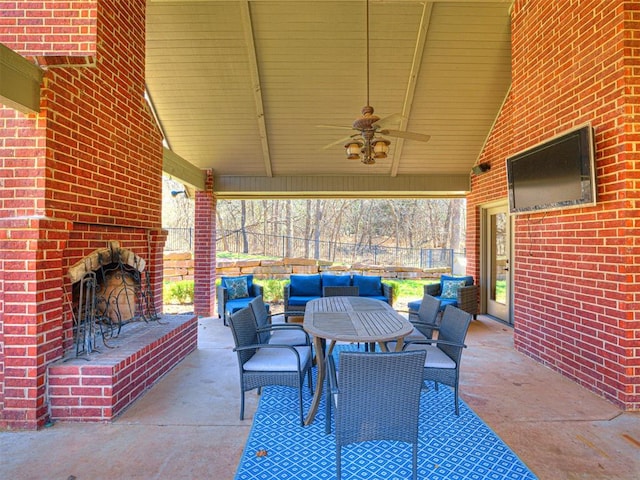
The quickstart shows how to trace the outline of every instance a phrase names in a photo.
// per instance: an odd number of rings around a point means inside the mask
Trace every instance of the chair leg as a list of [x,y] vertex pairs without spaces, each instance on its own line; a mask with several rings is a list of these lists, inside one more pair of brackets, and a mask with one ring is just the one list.
[[241,392],[241,397],[240,416],[240,420],[243,420],[244,418],[245,397],[245,392],[243,389]]
[[458,388],[457,384],[454,388],[455,409],[455,415],[458,416],[459,416],[459,401]]
[[304,416],[303,411],[302,390],[302,382],[303,384],[302,380],[299,385],[298,391],[299,403],[300,423],[304,428]]
[[328,434],[327,435],[331,433],[331,401],[330,396],[329,398],[330,393],[327,393],[325,397],[325,434]]
[[325,433],[330,435],[331,431],[331,422],[332,400],[332,393],[331,393],[329,376],[327,373],[326,377],[325,396]]
[[414,480],[418,480],[417,469],[417,465],[418,447],[417,442],[415,442],[412,447],[413,451],[412,466],[412,479]]
[[313,385],[312,374],[311,369],[308,369],[307,372],[308,383],[310,392],[313,393]]
[[341,480],[341,447],[337,445],[336,450],[336,480]]

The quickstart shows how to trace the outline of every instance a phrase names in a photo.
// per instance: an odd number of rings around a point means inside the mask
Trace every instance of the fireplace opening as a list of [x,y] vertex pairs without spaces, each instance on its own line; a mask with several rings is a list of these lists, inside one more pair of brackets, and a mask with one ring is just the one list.
[[109,340],[120,335],[124,325],[134,322],[159,320],[155,307],[149,278],[145,269],[145,261],[131,251],[121,248],[118,242],[110,242],[108,248],[96,250],[69,269],[68,275],[72,282],[72,314],[74,323],[73,330],[76,357],[98,351],[98,342],[110,349]]

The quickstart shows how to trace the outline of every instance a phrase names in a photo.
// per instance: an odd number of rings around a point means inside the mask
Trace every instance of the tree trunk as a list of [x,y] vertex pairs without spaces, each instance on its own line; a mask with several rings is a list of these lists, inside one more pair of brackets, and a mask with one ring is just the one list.
[[246,200],[241,200],[241,232],[243,243],[243,253],[248,254],[249,252],[249,247],[248,236],[246,228],[246,222],[247,218],[246,211]]
[[318,261],[320,258],[320,243],[321,223],[323,215],[322,208],[323,201],[319,200],[316,200],[315,217],[315,221],[314,244],[314,258]]
[[285,256],[290,257],[292,254],[292,244],[293,230],[292,213],[291,200],[286,200],[285,205],[285,226],[286,230],[285,237],[286,235],[285,250]]

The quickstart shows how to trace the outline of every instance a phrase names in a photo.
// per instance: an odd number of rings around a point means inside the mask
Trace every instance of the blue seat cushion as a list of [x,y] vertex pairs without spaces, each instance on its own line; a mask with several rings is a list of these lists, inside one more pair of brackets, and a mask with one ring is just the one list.
[[359,295],[364,297],[381,296],[382,292],[381,276],[375,276],[353,275],[353,285],[359,287]]
[[[449,305],[457,306],[457,299],[444,299],[438,296],[433,298],[441,299],[440,311],[443,311],[446,306]],[[410,311],[418,311],[422,303],[422,299],[408,302],[407,306]]]
[[329,286],[351,286],[351,275],[323,274],[322,275],[322,287]]
[[421,298],[420,300],[416,300],[414,301],[408,302],[407,306],[410,311],[418,311],[421,305],[422,301]]
[[[226,311],[228,313],[234,313],[239,310],[243,308],[248,306],[250,302],[255,297],[248,297],[244,298],[240,298],[227,301],[225,305]],[[268,313],[270,309],[269,304],[264,304]]]
[[[309,275],[290,275],[290,297],[321,297],[322,293],[321,278],[320,274],[313,274]],[[290,301],[289,304],[293,304]]]
[[301,296],[295,295],[297,296],[290,296],[289,299],[289,305],[294,306],[304,306],[306,305],[308,301],[313,300],[319,298],[319,296]]
[[229,313],[234,313],[242,308],[247,307],[252,299],[251,297],[247,297],[241,298],[236,299],[228,300],[225,305],[226,311]]
[[388,303],[389,299],[386,296],[382,295],[360,295],[361,297],[374,299],[383,301],[387,303]]

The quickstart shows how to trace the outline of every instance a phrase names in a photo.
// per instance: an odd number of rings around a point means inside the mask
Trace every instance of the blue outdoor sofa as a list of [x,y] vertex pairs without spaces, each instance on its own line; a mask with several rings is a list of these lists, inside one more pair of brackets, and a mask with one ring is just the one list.
[[375,276],[352,274],[335,274],[324,273],[320,274],[290,274],[290,282],[284,286],[284,309],[286,318],[297,314],[302,315],[308,301],[322,297],[324,287],[337,287],[356,286],[359,290],[359,296],[381,300],[386,302],[391,306],[393,302],[393,286],[381,282],[381,276]]

